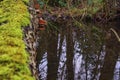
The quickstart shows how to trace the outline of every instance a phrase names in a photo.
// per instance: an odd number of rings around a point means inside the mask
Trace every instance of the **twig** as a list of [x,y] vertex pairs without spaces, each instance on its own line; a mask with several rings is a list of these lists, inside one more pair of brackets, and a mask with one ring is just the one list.
[[117,32],[112,28],[109,29],[115,34],[115,35],[119,42],[120,42],[120,38]]

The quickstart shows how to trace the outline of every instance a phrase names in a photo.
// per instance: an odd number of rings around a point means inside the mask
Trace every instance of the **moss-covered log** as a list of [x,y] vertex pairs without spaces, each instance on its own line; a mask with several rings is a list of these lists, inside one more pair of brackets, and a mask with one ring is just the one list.
[[25,26],[29,25],[30,21],[29,16],[29,12],[28,14],[27,8],[25,4],[26,2],[27,4],[28,0],[1,0],[0,3],[0,80],[33,80],[35,79],[31,76],[31,72],[29,68],[29,55],[26,51],[25,48],[25,44],[23,40],[23,36],[22,27]]

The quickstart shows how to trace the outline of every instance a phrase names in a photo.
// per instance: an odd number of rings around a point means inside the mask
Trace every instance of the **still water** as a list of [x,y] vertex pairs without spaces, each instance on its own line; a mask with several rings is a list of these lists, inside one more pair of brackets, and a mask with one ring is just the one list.
[[80,25],[83,27],[75,27],[70,25],[73,23],[65,23],[67,24],[63,24],[59,25],[59,30],[50,30],[40,31],[39,35],[39,45],[37,51],[37,66],[40,80],[120,80],[120,55],[119,57],[120,51],[120,41],[119,43],[115,35],[111,30],[110,32],[110,28],[114,29],[117,33],[119,36],[120,34],[120,23],[112,23],[112,27],[111,24],[105,25],[96,25],[88,23],[89,24],[84,24]]

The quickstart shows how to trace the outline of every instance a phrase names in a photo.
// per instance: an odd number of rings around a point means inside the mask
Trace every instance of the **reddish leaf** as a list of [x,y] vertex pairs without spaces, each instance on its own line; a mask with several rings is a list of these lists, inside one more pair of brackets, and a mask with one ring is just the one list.
[[39,9],[40,7],[40,5],[38,4],[36,4],[34,5],[35,9]]
[[47,23],[45,20],[41,19],[39,20],[39,24],[44,25],[48,24]]

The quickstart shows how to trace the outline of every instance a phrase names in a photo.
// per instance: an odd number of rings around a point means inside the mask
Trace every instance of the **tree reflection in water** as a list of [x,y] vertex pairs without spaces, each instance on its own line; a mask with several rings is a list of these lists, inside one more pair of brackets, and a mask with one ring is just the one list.
[[82,25],[86,28],[85,30],[78,28],[74,28],[70,25],[73,25],[68,23],[65,25],[60,25],[66,27],[60,29],[60,32],[48,31],[50,32],[44,31],[40,32],[40,37],[39,42],[37,59],[39,72],[40,78],[40,80],[119,80],[120,78],[120,62],[117,60],[120,60],[119,55],[120,50],[120,45],[117,41],[113,33],[112,33],[110,38],[108,39],[106,39],[106,34],[109,34],[106,32],[110,30],[108,29],[103,29],[100,27],[96,27],[95,25],[87,24],[90,26]]

